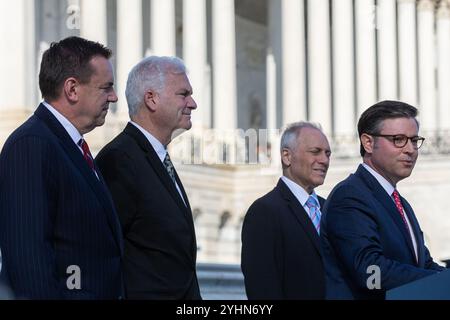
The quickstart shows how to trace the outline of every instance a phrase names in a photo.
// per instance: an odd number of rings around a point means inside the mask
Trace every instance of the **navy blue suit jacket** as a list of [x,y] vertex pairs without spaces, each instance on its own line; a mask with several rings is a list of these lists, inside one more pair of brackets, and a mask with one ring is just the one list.
[[[123,287],[121,269],[121,258],[123,246],[119,223],[112,200],[100,174],[100,182],[89,167],[79,149],[58,121],[45,106],[40,105],[33,116],[11,134],[4,146],[0,156],[0,245],[3,256],[3,263],[8,270],[10,285],[16,297],[30,299],[116,299],[123,294]],[[74,283],[70,266],[77,266],[81,272],[80,283],[82,289],[72,289],[67,283]]]
[[[394,288],[432,274],[443,269],[433,261],[427,248],[424,243],[423,234],[412,208],[405,199],[401,198],[402,204],[410,222],[416,238],[418,254],[418,262],[416,259],[411,239],[392,199],[378,182],[361,164],[356,172],[340,183],[334,188],[328,198],[324,208],[321,223],[321,237],[324,253],[325,266],[327,275],[327,299],[384,299],[386,290]],[[375,273],[369,267],[373,265],[380,267],[381,289],[368,289],[367,281],[373,285],[372,279],[368,278]]]
[[[254,202],[249,209],[244,220],[242,234],[242,252],[241,265],[245,280],[246,293],[249,299],[281,299],[285,300],[300,299],[325,299],[325,275],[320,244],[320,238],[310,218],[295,196],[280,178],[276,187],[270,192]],[[319,201],[323,207],[324,199],[319,197]]]

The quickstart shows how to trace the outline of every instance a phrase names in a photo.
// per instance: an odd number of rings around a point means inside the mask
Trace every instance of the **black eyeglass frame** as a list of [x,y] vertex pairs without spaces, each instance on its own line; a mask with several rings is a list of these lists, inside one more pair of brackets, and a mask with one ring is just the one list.
[[[386,138],[393,143],[395,147],[400,148],[402,148],[406,146],[408,142],[410,139],[413,146],[417,151],[422,146],[425,139],[424,137],[418,136],[409,137],[405,135],[401,134],[392,135],[376,134],[368,134],[375,137],[382,137]],[[402,145],[396,144],[397,138],[400,138],[405,139],[403,144]],[[416,140],[414,142],[413,138],[414,139]]]

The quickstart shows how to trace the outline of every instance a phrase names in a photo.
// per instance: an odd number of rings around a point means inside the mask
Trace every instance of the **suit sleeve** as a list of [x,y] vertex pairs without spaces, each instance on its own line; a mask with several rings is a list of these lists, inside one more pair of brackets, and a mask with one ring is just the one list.
[[[441,266],[435,262],[434,261],[427,247],[424,244],[425,256],[425,268],[428,269],[438,271],[438,272],[446,270],[446,268],[442,266]],[[420,231],[422,235],[422,239],[424,239],[424,236],[422,231]]]
[[137,202],[135,198],[136,193],[135,190],[136,171],[133,165],[133,160],[124,152],[117,149],[110,149],[107,151],[103,152],[96,158],[96,162],[107,184],[117,210],[117,211],[123,232],[126,233],[130,226],[135,216]]
[[53,228],[55,216],[55,203],[54,198],[58,193],[52,173],[56,168],[52,168],[50,155],[52,151],[48,143],[44,139],[36,137],[24,137],[5,147],[0,159],[0,244],[3,255],[3,262],[8,270],[11,286],[17,298],[38,299],[48,299],[63,298],[56,276],[56,270],[55,253],[53,249]]
[[371,206],[367,202],[367,197],[357,188],[347,186],[341,188],[329,198],[326,207],[326,222],[329,241],[336,253],[337,259],[341,261],[345,269],[345,273],[362,289],[367,289],[367,280],[373,274],[367,270],[369,266],[378,266],[380,269],[381,281],[381,290],[388,290],[435,273],[436,271],[419,268],[408,264],[404,264],[386,257],[383,253],[379,235],[377,222],[372,212]]
[[282,263],[276,230],[277,226],[272,210],[260,202],[256,201],[250,208],[247,213],[244,220],[242,232],[242,242],[241,265],[245,280],[246,291],[248,299],[254,300],[259,299],[283,299],[281,275],[278,265]]

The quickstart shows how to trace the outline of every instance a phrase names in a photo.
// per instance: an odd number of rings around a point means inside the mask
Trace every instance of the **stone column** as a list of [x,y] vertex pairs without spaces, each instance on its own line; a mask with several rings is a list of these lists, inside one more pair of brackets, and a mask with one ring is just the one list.
[[281,0],[268,0],[268,33],[268,44],[266,54],[266,93],[267,109],[266,113],[267,117],[267,129],[274,129],[278,128],[278,123],[281,123],[282,117],[280,117],[288,111],[282,110],[282,38]]
[[336,135],[341,135],[350,136],[355,134],[355,116],[354,112],[355,102],[354,96],[355,92],[354,79],[354,52],[353,29],[353,0],[333,0],[332,5],[332,19],[333,23],[332,27],[333,55],[333,82],[334,104],[334,130]]
[[193,125],[197,127],[208,128],[211,126],[211,110],[210,101],[207,101],[206,82],[208,82],[207,75],[207,57],[206,16],[206,5],[205,0],[184,0],[183,5],[183,57],[188,71],[188,75],[194,92],[193,96],[197,103],[198,107],[193,116]]
[[282,60],[282,100],[283,108],[282,125],[293,122],[302,120],[306,120],[306,107],[305,64],[305,40],[304,17],[304,6],[302,1],[281,0],[281,30],[282,34],[281,38]]
[[398,0],[398,21],[399,65],[399,80],[400,88],[399,92],[400,100],[413,105],[417,105],[417,91],[418,87],[417,82],[417,63],[416,30],[415,7],[415,0]]
[[212,29],[213,77],[213,101],[214,127],[218,129],[237,129],[237,115],[236,60],[235,25],[235,17],[234,0],[216,0],[212,2]]
[[439,129],[444,130],[450,130],[450,4],[446,1],[441,1],[439,7],[437,14],[437,24],[438,62],[438,92],[439,114]]
[[358,118],[361,113],[377,101],[376,67],[375,25],[375,4],[374,0],[357,0],[355,3],[355,22],[356,28],[355,32],[356,42],[356,81]]
[[128,119],[128,109],[125,96],[126,82],[132,67],[142,59],[142,5],[141,0],[117,0],[117,20],[117,76],[116,80],[117,84],[116,88],[119,99],[117,112],[121,120],[123,121]]
[[27,79],[35,75],[34,73],[30,74],[28,69],[29,61],[27,51],[29,49],[28,38],[29,38],[27,26],[30,22],[26,20],[27,16],[26,12],[29,0],[20,0],[16,1],[0,1],[0,11],[2,15],[0,22],[0,37],[2,45],[0,64],[0,110],[10,109],[11,110],[24,110],[27,105],[27,99],[28,91],[27,84]]
[[107,45],[107,21],[106,4],[106,0],[81,0],[81,23],[80,36],[90,40],[99,42],[104,45]]
[[151,51],[153,55],[166,56],[172,56],[176,55],[176,41],[175,18],[175,4],[174,0],[151,0],[151,17],[150,21],[151,25]]
[[35,8],[34,1],[24,0],[17,1],[0,1],[0,12],[4,15],[0,21],[0,37],[2,45],[1,50],[0,71],[0,150],[6,139],[15,128],[20,124],[35,110],[37,103],[41,100],[37,84],[38,73],[36,67],[35,26]]
[[420,100],[418,106],[420,110],[420,115],[421,129],[425,131],[437,130],[437,123],[436,92],[435,69],[436,62],[435,55],[435,41],[434,28],[435,22],[434,13],[435,3],[431,0],[420,0],[418,4],[418,39],[419,83],[419,94]]
[[308,72],[309,116],[309,120],[320,123],[325,133],[332,134],[331,111],[331,74],[330,35],[329,4],[329,0],[308,0]]
[[378,76],[379,100],[398,100],[397,69],[397,33],[396,10],[396,0],[378,0],[377,11],[378,48]]

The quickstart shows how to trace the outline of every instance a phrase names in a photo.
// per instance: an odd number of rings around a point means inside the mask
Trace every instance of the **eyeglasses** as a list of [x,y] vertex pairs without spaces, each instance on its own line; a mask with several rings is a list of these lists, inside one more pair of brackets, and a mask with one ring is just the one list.
[[425,139],[424,137],[417,136],[409,137],[405,135],[400,134],[398,135],[390,135],[374,134],[370,134],[370,135],[378,137],[383,137],[389,140],[393,143],[395,147],[400,148],[401,148],[405,147],[408,142],[408,140],[411,140],[412,146],[413,144],[414,149],[418,149],[422,146]]

